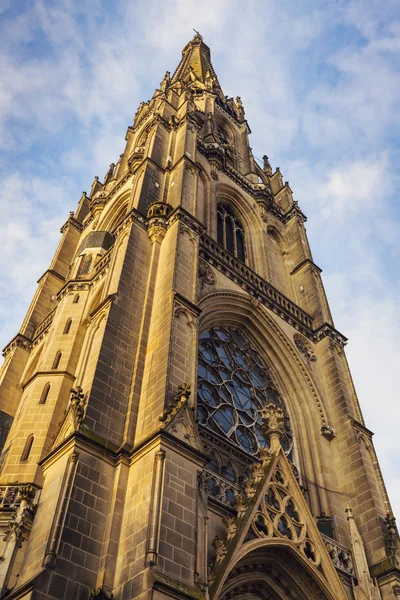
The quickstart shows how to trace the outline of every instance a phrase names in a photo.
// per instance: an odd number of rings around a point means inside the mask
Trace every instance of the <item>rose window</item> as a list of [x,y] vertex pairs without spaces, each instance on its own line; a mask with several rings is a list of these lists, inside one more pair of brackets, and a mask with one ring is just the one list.
[[[216,433],[226,437],[234,444],[249,454],[256,455],[261,447],[269,446],[262,425],[262,409],[270,402],[280,406],[286,414],[283,402],[272,381],[267,365],[242,332],[236,327],[213,327],[201,335],[199,341],[198,388],[198,415],[200,424]],[[290,456],[292,445],[292,436],[288,417],[286,415],[282,443],[285,453]]]

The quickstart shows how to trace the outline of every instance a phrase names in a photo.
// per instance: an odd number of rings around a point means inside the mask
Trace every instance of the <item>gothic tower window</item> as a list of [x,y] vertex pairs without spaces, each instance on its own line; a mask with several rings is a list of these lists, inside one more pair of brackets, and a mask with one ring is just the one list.
[[245,263],[245,254],[244,231],[242,224],[235,214],[231,207],[225,204],[218,204],[217,209],[217,223],[218,243],[224,247],[229,252]]
[[58,351],[55,357],[52,367],[52,369],[58,369],[59,367],[62,355],[61,351]]
[[63,334],[68,334],[70,331],[72,323],[72,319],[70,317],[66,322],[63,332]]
[[23,452],[20,459],[21,462],[26,461],[28,460],[31,450],[34,441],[34,437],[32,433],[27,439],[25,445]]
[[51,386],[50,383],[46,383],[46,384],[43,389],[40,399],[39,404],[45,404],[47,400],[50,390]]
[[[220,435],[249,455],[257,455],[261,447],[269,445],[262,426],[262,410],[270,402],[280,406],[286,414],[284,433],[282,445],[289,458],[292,450],[292,436],[288,417],[283,401],[272,380],[269,369],[264,360],[239,328],[230,326],[212,328],[200,335],[199,346],[198,375],[198,415],[201,426],[217,439]],[[229,480],[235,475],[232,465],[227,465],[224,475]]]

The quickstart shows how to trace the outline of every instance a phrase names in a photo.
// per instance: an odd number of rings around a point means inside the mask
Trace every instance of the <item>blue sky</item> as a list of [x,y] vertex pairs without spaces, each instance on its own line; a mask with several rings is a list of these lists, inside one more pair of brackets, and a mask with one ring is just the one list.
[[395,512],[400,510],[400,445],[397,370],[400,364],[399,285],[399,234],[400,9],[398,1],[284,0],[221,0],[125,1],[69,0],[0,1],[0,148],[2,261],[0,267],[0,343],[3,347],[17,332],[41,274],[46,270],[59,240],[59,228],[74,208],[83,190],[89,191],[94,175],[102,177],[124,148],[124,135],[140,102],[149,98],[167,70],[174,71],[184,45],[193,35],[192,27],[200,31],[211,48],[213,64],[226,95],[241,96],[252,132],[251,142],[255,156],[269,155],[272,165],[280,167],[285,181],[289,179],[295,198],[309,218],[307,228],[315,262],[324,269],[324,281],[337,328],[350,339],[347,353],[367,426],[375,432],[375,444]]

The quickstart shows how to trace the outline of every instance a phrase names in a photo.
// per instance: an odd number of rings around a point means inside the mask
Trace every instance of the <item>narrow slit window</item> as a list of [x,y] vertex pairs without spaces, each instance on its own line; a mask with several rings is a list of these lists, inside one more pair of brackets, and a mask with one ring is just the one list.
[[64,329],[63,334],[68,334],[70,331],[72,323],[72,319],[70,317],[66,322]]
[[48,398],[51,386],[50,383],[46,383],[46,384],[43,389],[40,399],[39,404],[45,404]]
[[28,460],[33,444],[34,440],[34,437],[32,433],[27,439],[25,445],[20,461],[23,462]]
[[58,351],[55,357],[53,364],[52,369],[58,369],[59,367],[62,355],[61,351]]
[[78,303],[80,298],[79,294],[76,294],[73,300],[73,303]]

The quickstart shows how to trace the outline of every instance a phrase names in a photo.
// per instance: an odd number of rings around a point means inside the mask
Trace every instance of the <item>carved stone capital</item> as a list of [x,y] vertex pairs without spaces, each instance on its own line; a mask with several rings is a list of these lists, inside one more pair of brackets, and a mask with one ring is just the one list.
[[165,236],[168,228],[167,221],[172,209],[170,204],[163,202],[154,202],[147,207],[148,230],[148,234],[152,243],[156,242],[161,243]]

